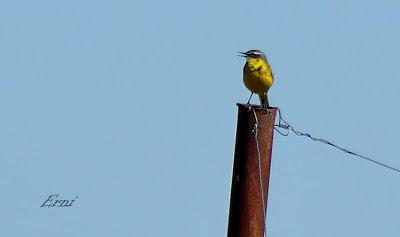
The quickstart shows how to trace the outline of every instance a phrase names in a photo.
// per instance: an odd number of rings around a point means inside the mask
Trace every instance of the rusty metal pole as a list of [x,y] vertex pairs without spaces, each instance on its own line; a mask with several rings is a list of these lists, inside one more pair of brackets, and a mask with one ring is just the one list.
[[[268,192],[270,172],[272,146],[273,142],[274,122],[277,109],[271,107],[267,109],[241,104],[238,104],[238,116],[234,160],[232,181],[230,205],[228,229],[227,237],[264,237],[265,222],[264,218],[266,205],[268,197]],[[258,120],[258,141],[261,160],[261,177],[263,192],[261,192],[259,162],[256,139],[253,129],[256,120],[252,109],[254,109]],[[262,193],[264,198],[264,205],[262,199]]]

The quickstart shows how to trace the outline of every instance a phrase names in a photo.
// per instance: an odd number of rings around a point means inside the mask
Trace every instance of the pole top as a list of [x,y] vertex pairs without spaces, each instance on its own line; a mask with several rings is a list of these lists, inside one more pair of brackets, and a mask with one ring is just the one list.
[[271,107],[271,106],[267,108],[263,107],[262,107],[259,105],[252,104],[248,104],[236,103],[236,105],[237,105],[239,109],[245,109],[250,111],[253,107],[256,111],[262,111],[266,112],[270,110],[276,111],[279,108],[275,107]]

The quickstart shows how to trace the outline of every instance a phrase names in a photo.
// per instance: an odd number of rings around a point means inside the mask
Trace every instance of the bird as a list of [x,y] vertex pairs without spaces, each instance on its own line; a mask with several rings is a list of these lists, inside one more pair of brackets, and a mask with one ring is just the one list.
[[264,53],[259,50],[253,49],[246,52],[239,52],[239,56],[247,58],[243,68],[243,81],[247,89],[250,90],[251,94],[247,104],[249,104],[253,93],[258,94],[260,101],[261,107],[268,108],[269,106],[268,96],[267,94],[269,90],[273,84],[274,80],[274,76],[272,70],[266,57]]

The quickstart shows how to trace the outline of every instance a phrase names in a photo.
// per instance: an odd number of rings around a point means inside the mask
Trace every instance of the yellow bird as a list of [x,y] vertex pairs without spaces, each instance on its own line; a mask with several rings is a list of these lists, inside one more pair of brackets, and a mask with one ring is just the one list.
[[268,97],[267,94],[274,81],[272,70],[264,53],[259,50],[250,50],[246,52],[239,52],[241,56],[246,58],[246,62],[243,68],[243,80],[245,85],[251,92],[250,98],[247,103],[250,103],[250,100],[254,92],[259,95],[260,101],[260,105],[263,107],[269,107]]

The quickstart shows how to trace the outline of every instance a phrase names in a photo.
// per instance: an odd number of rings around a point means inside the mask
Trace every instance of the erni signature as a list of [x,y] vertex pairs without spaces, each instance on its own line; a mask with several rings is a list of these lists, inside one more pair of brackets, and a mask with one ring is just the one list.
[[71,199],[59,199],[60,194],[56,194],[52,195],[49,195],[48,197],[41,206],[42,207],[72,207],[72,205],[76,200],[78,197],[76,196],[75,198]]

